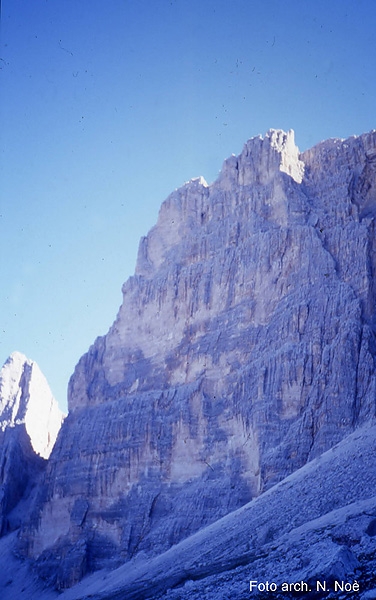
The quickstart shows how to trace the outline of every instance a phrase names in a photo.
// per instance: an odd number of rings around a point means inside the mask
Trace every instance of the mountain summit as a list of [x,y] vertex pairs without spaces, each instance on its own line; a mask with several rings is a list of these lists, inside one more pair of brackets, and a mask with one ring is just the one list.
[[[340,443],[338,465],[348,465],[357,442],[346,443],[354,433],[374,424],[376,385],[375,358],[375,301],[376,131],[346,140],[330,139],[300,154],[291,131],[271,130],[264,136],[248,140],[240,155],[227,159],[217,180],[209,186],[203,178],[194,179],[172,193],[161,206],[157,223],[140,242],[135,274],[123,285],[123,302],[108,334],[98,338],[79,362],[69,384],[69,412],[48,463],[33,509],[19,534],[19,551],[30,560],[43,580],[61,590],[75,584],[90,572],[119,567],[120,588],[115,592],[103,583],[95,598],[156,598],[185,581],[205,578],[246,565],[273,540],[356,500],[370,501],[374,490],[344,489],[342,494],[309,489],[307,472],[323,483],[324,472],[317,462],[324,453],[327,472],[336,467],[331,448]],[[344,566],[331,571],[354,575],[360,557],[343,541],[338,556],[328,541],[327,564]],[[254,537],[238,546],[235,536],[222,551],[212,536],[233,530],[240,537],[236,523],[245,530],[247,515],[258,526]],[[283,480],[294,486],[297,479],[312,502],[296,498],[296,507],[283,501]],[[313,549],[308,561],[319,560],[303,574],[308,578],[320,572],[319,556]],[[363,455],[371,455],[372,434],[361,434]],[[282,513],[268,528],[262,514],[273,520],[271,508],[280,505]],[[240,584],[230,597],[241,599],[250,591]],[[86,597],[79,586],[66,594],[66,598]],[[208,563],[201,557],[205,547],[210,548]],[[184,562],[174,564],[174,548]],[[148,565],[158,585],[147,578]],[[366,462],[370,479],[374,476],[370,462]],[[172,567],[171,579],[160,576]]]
[[0,371],[0,428],[3,432],[7,428],[13,428],[24,423],[32,447],[35,453],[46,459],[49,457],[62,423],[63,416],[44,376],[40,370],[36,362],[29,359],[19,352],[13,352]]

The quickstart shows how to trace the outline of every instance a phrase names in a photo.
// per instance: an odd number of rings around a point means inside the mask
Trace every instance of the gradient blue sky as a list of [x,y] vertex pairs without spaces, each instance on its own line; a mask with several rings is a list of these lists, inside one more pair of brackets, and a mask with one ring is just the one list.
[[121,302],[121,284],[133,273],[139,239],[155,223],[160,204],[172,190],[198,174],[213,182],[226,156],[239,153],[246,139],[272,128],[294,129],[301,151],[328,137],[346,137],[376,128],[376,0],[107,0],[3,0],[1,17],[0,104],[1,155],[0,192],[0,364],[16,349],[38,362],[62,408],[66,406],[66,386],[77,362],[97,336],[108,332]]

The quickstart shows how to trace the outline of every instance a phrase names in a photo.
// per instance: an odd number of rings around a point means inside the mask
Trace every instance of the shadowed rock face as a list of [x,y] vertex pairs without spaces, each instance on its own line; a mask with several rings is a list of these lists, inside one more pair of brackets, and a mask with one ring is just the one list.
[[0,432],[0,536],[5,534],[20,526],[23,514],[18,509],[23,506],[25,500],[29,495],[45,465],[45,461],[34,453],[24,425],[20,425],[15,428],[9,428]]
[[54,445],[63,417],[45,379],[36,363],[17,352],[13,352],[0,371],[0,535],[19,526],[25,514],[28,499],[42,471]]
[[[148,600],[242,600],[246,598],[288,600],[295,598],[346,598],[340,594],[335,582],[358,583],[346,597],[365,599],[375,597],[365,592],[375,587],[375,570],[376,498],[374,493],[376,482],[376,468],[374,459],[376,446],[375,426],[360,428],[337,445],[292,474],[246,505],[208,526],[156,557],[146,560],[141,556],[109,573],[96,573],[60,596],[60,600]],[[308,585],[313,593],[288,593],[285,582],[306,582],[306,587],[295,587],[295,591],[307,592]],[[250,582],[274,582],[275,589],[268,595],[264,588],[254,585],[250,594]],[[317,582],[326,583],[326,593],[322,588],[317,591]],[[352,593],[357,587],[361,594]]]
[[33,517],[21,536],[24,552],[37,561],[41,574],[62,588],[73,584],[85,573],[106,566],[112,567],[142,552],[151,555],[162,552],[205,525],[238,508],[341,440],[357,427],[375,417],[374,310],[375,233],[374,228],[376,132],[347,140],[329,140],[300,155],[291,133],[272,130],[262,137],[249,140],[240,155],[227,160],[217,181],[210,186],[200,177],[172,193],[162,206],[156,226],[141,240],[135,275],[123,285],[124,300],[109,334],[98,339],[78,364],[69,386],[69,413],[52,454]]

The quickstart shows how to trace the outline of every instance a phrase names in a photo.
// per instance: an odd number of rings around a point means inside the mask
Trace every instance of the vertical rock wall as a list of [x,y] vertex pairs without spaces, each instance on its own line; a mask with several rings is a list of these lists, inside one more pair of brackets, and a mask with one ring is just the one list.
[[108,335],[98,338],[77,366],[69,388],[69,413],[51,457],[32,519],[23,534],[24,551],[36,560],[42,575],[53,578],[58,587],[70,586],[86,572],[125,561],[140,552],[156,554],[210,522],[240,506],[339,441],[359,425],[375,417],[374,265],[375,261],[374,232],[376,132],[347,140],[329,140],[300,155],[291,132],[274,131],[248,141],[240,155],[226,160],[219,178],[210,186],[200,177],[172,193],[162,206],[156,226],[141,240],[135,275],[123,285],[123,303]]

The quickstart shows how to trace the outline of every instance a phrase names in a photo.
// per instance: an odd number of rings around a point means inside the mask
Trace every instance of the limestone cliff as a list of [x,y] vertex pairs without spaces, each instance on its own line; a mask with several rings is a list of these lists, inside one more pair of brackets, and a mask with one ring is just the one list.
[[375,416],[375,296],[376,132],[344,140],[329,140],[300,155],[291,132],[273,131],[248,141],[241,154],[225,161],[219,178],[210,186],[200,177],[172,193],[162,205],[156,226],[141,240],[135,274],[123,286],[123,302],[108,335],[98,338],[78,364],[69,386],[69,413],[52,454],[32,518],[21,534],[22,551],[36,561],[40,573],[60,588],[70,586],[88,572],[104,567],[113,567],[141,553],[156,555],[209,523],[238,508],[325,451]]
[[[246,505],[201,530],[155,558],[148,560],[141,557],[110,572],[98,572],[62,594],[59,600],[190,600],[272,600],[293,600],[297,598],[308,600],[356,600],[370,600],[375,597],[376,536],[376,468],[374,459],[376,447],[376,429],[368,426],[358,429],[333,448],[309,463]],[[266,582],[274,586],[266,590]]]
[[18,352],[14,352],[8,359],[0,371],[0,535],[18,526],[25,515],[25,502],[44,467],[53,447],[63,419],[62,415],[47,383],[37,364]]

